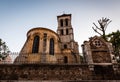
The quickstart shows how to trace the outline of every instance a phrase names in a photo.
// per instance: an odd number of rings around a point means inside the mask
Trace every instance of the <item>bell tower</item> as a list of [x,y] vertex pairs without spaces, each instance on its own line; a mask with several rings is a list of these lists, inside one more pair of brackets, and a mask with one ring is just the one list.
[[64,15],[57,16],[58,26],[57,32],[59,36],[62,43],[62,49],[74,49],[74,36],[73,29],[71,23],[71,14],[62,14]]

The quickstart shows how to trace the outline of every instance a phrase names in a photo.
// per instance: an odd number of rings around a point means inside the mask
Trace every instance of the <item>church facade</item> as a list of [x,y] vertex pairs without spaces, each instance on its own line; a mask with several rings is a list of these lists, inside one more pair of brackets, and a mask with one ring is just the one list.
[[28,31],[27,35],[27,39],[18,57],[16,58],[14,63],[63,63],[80,63],[80,57],[79,53],[78,44],[74,39],[74,34],[73,29],[71,23],[71,14],[64,14],[57,17],[58,24],[57,33],[50,29],[42,27],[37,27],[32,29]]

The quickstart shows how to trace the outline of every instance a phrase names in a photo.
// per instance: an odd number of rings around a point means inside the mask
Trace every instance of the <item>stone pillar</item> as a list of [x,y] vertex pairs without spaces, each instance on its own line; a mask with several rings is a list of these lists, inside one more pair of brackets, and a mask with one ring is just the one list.
[[45,37],[44,39],[44,35],[43,33],[41,45],[42,52],[40,53],[42,53],[41,56],[41,63],[46,63],[46,51],[45,53],[46,49],[46,41],[44,41]]
[[49,47],[50,41],[50,37],[48,35],[46,42],[46,53],[49,54]]
[[92,54],[91,51],[89,42],[86,42],[85,45],[85,50],[87,58],[87,63],[89,64],[93,64]]
[[40,39],[39,49],[39,53],[42,53],[43,51],[43,36],[41,34]]

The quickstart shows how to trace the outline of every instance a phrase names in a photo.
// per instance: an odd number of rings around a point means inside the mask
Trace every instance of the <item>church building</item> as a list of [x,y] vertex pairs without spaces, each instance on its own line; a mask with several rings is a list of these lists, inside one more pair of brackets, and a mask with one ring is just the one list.
[[84,41],[83,45],[82,43],[82,48],[84,60],[84,63],[88,64],[91,69],[97,66],[99,66],[100,69],[100,65],[102,67],[109,66],[107,67],[112,66],[113,66],[113,69],[116,70],[117,66],[116,68],[116,63],[117,63],[114,55],[113,48],[111,43],[106,41],[101,37],[97,36],[93,36],[95,37],[92,37],[88,40],[90,41]]
[[64,14],[57,17],[58,24],[57,33],[50,29],[42,27],[38,27],[30,29],[27,33],[27,39],[19,55],[15,60],[14,63],[63,63],[80,63],[80,57],[79,53],[78,44],[74,39],[74,34],[71,22],[71,14]]

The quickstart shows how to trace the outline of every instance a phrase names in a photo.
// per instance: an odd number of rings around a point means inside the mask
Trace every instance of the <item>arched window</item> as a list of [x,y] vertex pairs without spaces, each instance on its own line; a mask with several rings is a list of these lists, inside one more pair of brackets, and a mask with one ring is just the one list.
[[68,19],[65,19],[65,25],[68,26]]
[[68,57],[66,56],[64,56],[64,63],[68,63]]
[[67,45],[65,43],[64,48],[65,49],[67,49]]
[[34,38],[32,50],[32,53],[38,53],[39,47],[39,36],[35,36]]
[[60,22],[60,26],[63,27],[63,19],[61,19]]
[[52,37],[50,40],[49,51],[50,56],[51,55],[54,55],[54,39]]
[[61,31],[61,35],[64,35],[64,32],[62,28]]
[[70,34],[69,33],[68,29],[66,29],[66,35]]

